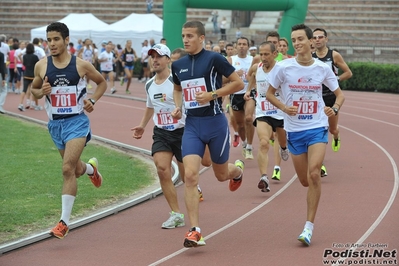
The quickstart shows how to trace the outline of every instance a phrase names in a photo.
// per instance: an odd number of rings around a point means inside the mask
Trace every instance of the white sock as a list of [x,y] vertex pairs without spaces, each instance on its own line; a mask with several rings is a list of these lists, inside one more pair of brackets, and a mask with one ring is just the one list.
[[68,227],[69,223],[69,222],[72,210],[74,204],[75,196],[69,195],[62,195],[62,211],[61,218]]
[[314,225],[312,222],[308,221],[306,221],[305,226],[304,228],[307,229],[311,230],[312,231],[313,231]]
[[280,166],[275,165],[274,168],[275,169],[279,169],[280,171]]
[[86,170],[85,174],[92,175],[94,173],[94,169],[91,164],[86,163]]
[[243,169],[241,169],[241,168],[237,166],[237,169],[238,167],[241,171],[241,174],[238,176],[232,179],[238,181],[238,179],[239,181],[243,174]]
[[247,141],[246,140],[242,142],[242,147],[245,148],[246,148],[247,144]]
[[199,227],[195,227],[195,231],[199,232],[200,233],[201,233],[201,229]]
[[246,144],[246,149],[252,150],[252,144]]
[[234,132],[234,135],[237,136],[238,136],[238,132]]

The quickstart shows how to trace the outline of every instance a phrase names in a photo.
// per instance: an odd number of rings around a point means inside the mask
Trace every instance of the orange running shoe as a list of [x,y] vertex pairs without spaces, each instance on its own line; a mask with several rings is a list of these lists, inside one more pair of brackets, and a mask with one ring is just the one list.
[[230,179],[229,183],[229,187],[230,191],[235,191],[241,186],[243,175],[244,166],[244,162],[240,160],[236,160],[235,162],[235,166],[241,169],[242,171],[241,177],[237,178]]
[[233,146],[233,147],[237,147],[239,144],[239,139],[240,141],[239,135],[234,135]]
[[59,239],[62,239],[68,234],[69,230],[68,226],[65,224],[63,220],[60,220],[58,224],[52,229],[51,228],[50,235],[51,235]]
[[199,186],[197,187],[199,194],[199,202],[202,202],[204,200],[202,190]]
[[91,181],[94,185],[94,186],[98,188],[99,187],[102,185],[102,176],[98,170],[98,161],[97,159],[93,157],[94,158],[89,159],[88,163],[93,167],[94,171],[95,172],[91,175],[88,175]]
[[205,246],[206,244],[203,237],[202,237],[201,233],[197,232],[195,229],[195,227],[194,227],[190,229],[186,234],[183,245],[187,248],[196,247]]

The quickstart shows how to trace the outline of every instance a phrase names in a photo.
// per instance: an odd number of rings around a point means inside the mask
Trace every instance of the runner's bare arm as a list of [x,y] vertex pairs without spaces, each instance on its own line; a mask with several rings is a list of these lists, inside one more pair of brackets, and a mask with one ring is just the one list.
[[285,113],[291,116],[293,116],[297,114],[297,107],[295,106],[287,106],[279,100],[278,100],[276,96],[275,97],[276,90],[277,89],[270,85],[266,93],[266,99],[272,104]]
[[103,76],[96,70],[92,64],[79,58],[77,58],[77,66],[78,72],[81,77],[88,76],[86,77],[97,84],[97,88],[95,89],[93,95],[90,97],[96,101],[98,101],[99,100],[107,89],[107,84]]
[[32,83],[31,92],[33,94],[35,98],[40,99],[45,95],[47,95],[51,93],[51,87],[50,85],[47,81],[47,77],[44,77],[46,70],[47,64],[47,60],[41,60],[36,63],[34,70],[34,78]]
[[[244,88],[244,84],[242,80],[238,75],[237,72],[233,72],[230,76],[226,78],[227,82],[223,84],[224,85],[220,88],[216,90],[218,97],[223,97],[234,93],[235,92],[239,91]],[[205,102],[209,102],[209,101],[213,100],[212,93],[207,91],[206,96],[202,97],[198,97],[197,95],[197,100],[201,105]]]
[[133,138],[137,139],[141,139],[142,136],[148,123],[154,114],[154,109],[152,108],[146,107],[145,112],[143,116],[139,125],[133,128],[131,128],[131,131],[133,131]]
[[339,79],[340,81],[347,80],[352,77],[352,73],[350,69],[339,52],[333,51],[333,58],[335,63],[338,67],[338,68],[342,70],[343,73],[339,76]]
[[180,119],[182,116],[182,89],[181,85],[174,84],[173,99],[176,107],[175,108],[171,113],[172,117],[176,119]]
[[248,88],[247,90],[249,91],[254,88],[256,87],[256,76],[257,64],[255,64],[250,67],[246,77],[249,83],[248,84]]

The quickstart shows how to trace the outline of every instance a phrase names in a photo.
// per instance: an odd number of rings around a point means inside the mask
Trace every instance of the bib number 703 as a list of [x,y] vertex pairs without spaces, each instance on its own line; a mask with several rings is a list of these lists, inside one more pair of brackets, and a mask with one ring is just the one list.
[[317,101],[295,101],[294,100],[293,105],[298,107],[297,115],[298,114],[313,114],[317,113]]

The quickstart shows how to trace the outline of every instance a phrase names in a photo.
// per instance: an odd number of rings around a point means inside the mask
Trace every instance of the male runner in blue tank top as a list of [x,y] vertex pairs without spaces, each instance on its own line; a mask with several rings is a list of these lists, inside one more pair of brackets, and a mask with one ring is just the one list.
[[[62,169],[63,177],[62,202],[62,212],[60,221],[49,233],[60,239],[64,238],[69,230],[69,222],[72,209],[77,192],[77,178],[86,173],[95,187],[100,187],[102,183],[102,177],[98,170],[98,162],[96,158],[92,158],[86,163],[80,160],[83,149],[91,137],[90,122],[84,111],[92,112],[94,103],[99,100],[104,93],[107,87],[105,80],[92,64],[68,53],[67,48],[69,41],[69,29],[64,23],[56,22],[49,25],[46,30],[48,43],[52,55],[41,60],[35,65],[35,75],[32,85],[32,94],[39,99],[45,97],[45,108],[49,118],[48,128],[53,141],[58,149],[63,161]],[[90,99],[86,99],[87,94],[85,76],[97,84],[97,88]]]
[[[200,241],[202,237],[199,225],[199,206],[197,185],[199,177],[199,170],[206,144],[209,147],[214,173],[219,181],[230,180],[229,187],[231,191],[236,191],[241,184],[244,165],[242,161],[238,160],[234,164],[228,163],[230,143],[230,136],[228,123],[222,109],[222,97],[243,89],[244,84],[231,64],[220,54],[203,49],[203,44],[205,37],[205,27],[200,21],[190,21],[183,24],[182,35],[184,47],[188,54],[172,64],[172,72],[174,84],[174,100],[176,108],[172,113],[173,117],[178,118],[182,117],[182,105],[184,101],[186,113],[186,123],[182,141],[182,153],[185,172],[185,201],[191,228],[184,238],[184,247],[192,247],[203,246],[206,242]],[[222,87],[222,76],[231,81]]]

